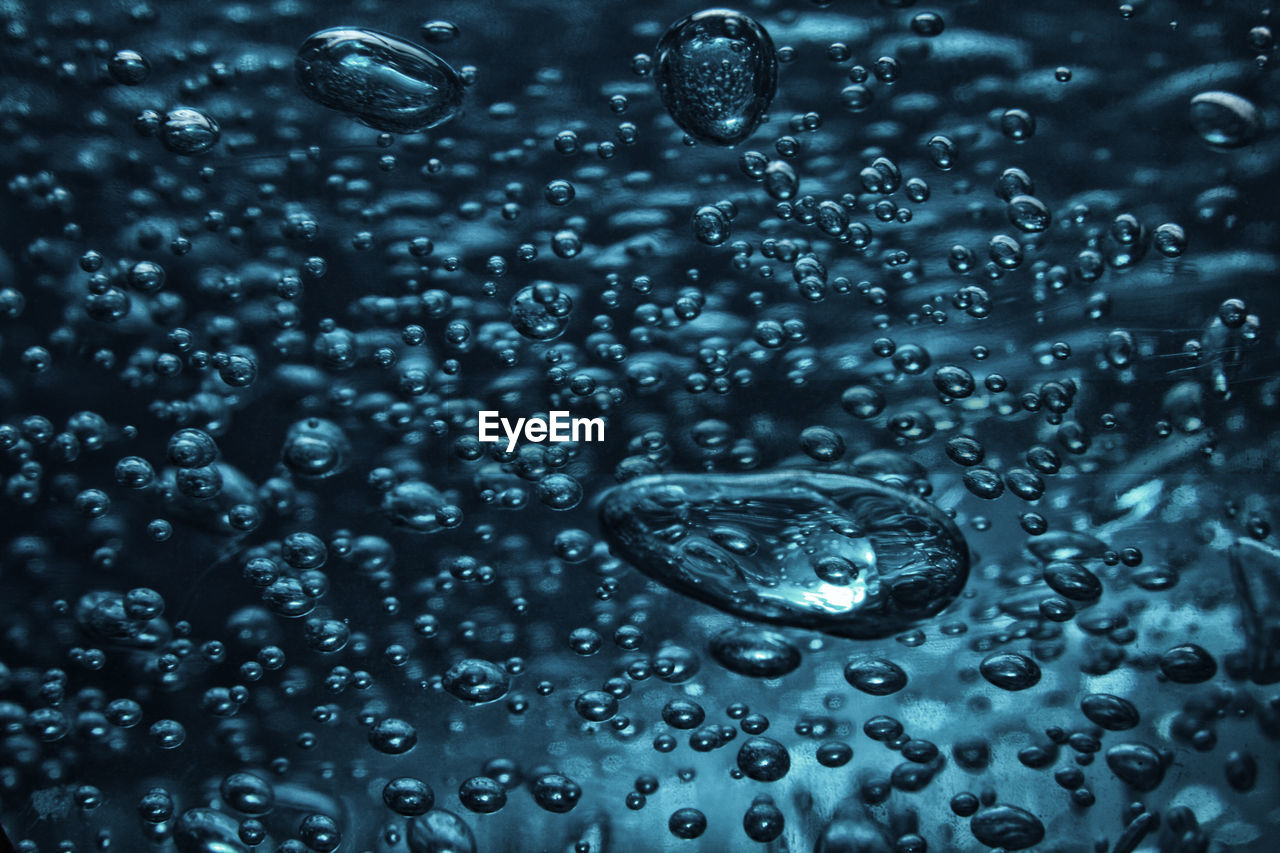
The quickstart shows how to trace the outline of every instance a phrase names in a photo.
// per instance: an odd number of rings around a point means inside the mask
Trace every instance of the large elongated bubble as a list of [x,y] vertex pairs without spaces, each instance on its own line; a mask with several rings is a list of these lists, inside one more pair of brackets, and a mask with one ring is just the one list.
[[1240,538],[1230,548],[1230,570],[1241,612],[1246,641],[1246,653],[1251,679],[1259,684],[1273,684],[1280,680],[1280,550],[1252,539]]
[[370,30],[346,27],[327,29],[313,34],[299,48],[295,61],[295,77],[304,94],[321,105],[344,113],[375,129],[397,133],[410,133],[424,130],[449,120],[459,111],[462,99],[462,84],[454,69],[442,59],[424,48],[390,35]]
[[248,850],[239,840],[236,822],[229,816],[210,808],[193,808],[183,813],[175,823],[172,840],[179,853],[244,853]]
[[876,482],[844,474],[784,470],[761,474],[725,475],[664,475],[639,478],[608,492],[599,508],[604,531],[614,551],[663,585],[726,611],[754,620],[817,630],[853,638],[887,637],[940,612],[961,592],[969,572],[966,543],[952,522],[929,503]]
[[696,13],[673,24],[662,36],[656,51],[658,89],[663,103],[675,122],[687,133],[698,140],[723,145],[734,145],[747,139],[761,123],[777,89],[777,59],[772,41],[764,28],[751,18],[731,10],[711,9]]

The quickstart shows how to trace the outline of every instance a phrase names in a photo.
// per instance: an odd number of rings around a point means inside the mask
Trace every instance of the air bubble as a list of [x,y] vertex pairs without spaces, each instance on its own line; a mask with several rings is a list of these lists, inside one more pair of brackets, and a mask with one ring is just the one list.
[[510,676],[503,668],[491,662],[479,659],[466,659],[455,664],[444,674],[442,682],[444,689],[456,698],[466,703],[476,705],[489,703],[503,698],[509,692],[511,681]]
[[219,141],[220,129],[218,122],[203,112],[190,108],[177,108],[166,113],[158,128],[160,139],[166,149],[173,153],[185,155],[196,155],[206,153]]
[[414,133],[445,123],[459,112],[462,101],[462,83],[454,69],[430,51],[388,34],[356,28],[334,28],[313,33],[299,48],[294,63],[295,81],[306,96],[323,106],[346,114],[372,128],[393,133]]
[[657,83],[662,102],[677,125],[696,140],[722,145],[735,145],[747,139],[761,123],[777,89],[777,59],[772,41],[764,28],[747,16],[727,10],[713,9],[694,14],[671,25],[662,37],[656,49]]
[[[768,474],[646,477],[634,480],[606,495],[601,507],[601,521],[614,550],[638,568],[673,589],[737,615],[758,620],[864,638],[888,636],[941,611],[960,591],[969,570],[965,541],[949,521],[925,502],[866,479],[835,474],[780,471]],[[715,529],[741,513],[738,501],[768,501],[768,515],[755,510],[750,526],[768,531],[772,543],[750,556],[732,551],[715,538]],[[805,551],[818,549],[843,556],[859,569],[856,581],[838,585],[821,581]],[[674,524],[683,529],[680,538],[656,535]],[[914,534],[904,540],[897,533],[908,522]]]
[[1191,99],[1189,113],[1191,126],[1200,137],[1211,146],[1221,149],[1235,149],[1249,145],[1259,137],[1262,131],[1262,117],[1252,102],[1238,95],[1221,91],[1210,91],[1198,94]]

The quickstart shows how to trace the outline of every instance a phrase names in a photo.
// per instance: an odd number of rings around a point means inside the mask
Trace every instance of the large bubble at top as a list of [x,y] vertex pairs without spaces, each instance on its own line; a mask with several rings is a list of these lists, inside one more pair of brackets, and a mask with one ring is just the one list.
[[679,127],[695,139],[722,145],[734,145],[747,139],[761,123],[777,89],[777,58],[772,40],[762,26],[747,16],[730,10],[714,9],[696,13],[673,24],[662,36],[656,51],[658,89],[664,106]]
[[374,129],[396,133],[412,133],[436,126],[452,118],[460,109],[462,98],[462,83],[452,67],[429,50],[390,35],[366,29],[341,27],[313,33],[299,48],[295,61],[295,78],[304,94],[321,105],[347,114]]
[[966,543],[953,523],[930,503],[877,482],[845,474],[785,470],[737,475],[663,475],[638,478],[610,491],[601,502],[600,518],[613,551],[667,587],[746,618],[863,639],[888,637],[942,611],[962,590],[970,570]]

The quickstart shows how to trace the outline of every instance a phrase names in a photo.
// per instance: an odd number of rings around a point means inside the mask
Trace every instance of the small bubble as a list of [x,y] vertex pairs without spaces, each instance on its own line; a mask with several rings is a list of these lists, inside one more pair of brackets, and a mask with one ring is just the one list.
[[911,19],[910,25],[912,32],[919,36],[929,38],[937,36],[943,32],[945,25],[943,18],[935,12],[920,12]]
[[165,114],[157,127],[157,131],[165,148],[174,154],[195,155],[206,153],[218,142],[220,135],[219,123],[211,117],[198,110],[190,108],[177,108]]
[[1036,120],[1028,111],[1018,108],[1012,108],[1004,111],[1000,117],[999,124],[1001,132],[1005,137],[1016,142],[1023,142],[1033,137],[1036,131]]
[[128,86],[136,86],[145,83],[150,75],[151,65],[148,59],[142,54],[136,51],[127,49],[121,49],[116,52],[108,62],[108,70],[112,78],[118,83]]

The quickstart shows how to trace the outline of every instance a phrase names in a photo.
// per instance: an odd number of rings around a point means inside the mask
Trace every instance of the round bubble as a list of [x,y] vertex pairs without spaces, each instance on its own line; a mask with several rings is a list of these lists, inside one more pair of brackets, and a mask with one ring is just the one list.
[[483,704],[495,701],[505,696],[510,688],[511,679],[506,670],[494,663],[479,659],[464,659],[450,667],[443,677],[442,683],[445,690],[456,698],[468,704]]
[[560,337],[567,328],[573,304],[572,299],[556,285],[544,282],[523,288],[512,297],[509,306],[509,317],[512,327],[524,337],[537,341],[549,341]]
[[677,125],[694,139],[720,145],[735,145],[747,139],[761,123],[777,89],[777,58],[772,40],[761,24],[741,13],[724,9],[712,9],[693,14],[671,25],[659,41],[655,55],[657,66],[656,78],[660,97],[667,111]]
[[1255,105],[1250,101],[1238,95],[1221,91],[1211,91],[1198,94],[1191,99],[1189,110],[1190,123],[1197,134],[1212,147],[1223,149],[1234,149],[1249,145],[1259,137],[1262,131],[1262,117]]
[[160,139],[166,149],[176,154],[193,155],[206,153],[219,141],[220,129],[218,122],[204,113],[191,108],[177,108],[166,113],[159,129]]

